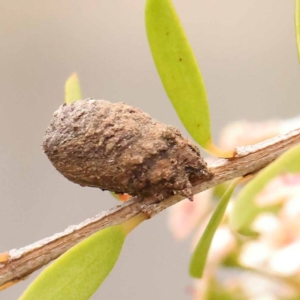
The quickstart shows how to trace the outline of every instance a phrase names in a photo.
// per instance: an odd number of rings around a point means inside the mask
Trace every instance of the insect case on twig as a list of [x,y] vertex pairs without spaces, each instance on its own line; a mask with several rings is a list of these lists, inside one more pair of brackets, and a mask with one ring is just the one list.
[[85,99],[68,105],[64,104],[55,112],[44,137],[43,148],[48,157],[58,171],[71,181],[84,186],[97,187],[103,190],[108,190],[118,193],[127,193],[134,196],[153,196],[160,200],[175,194],[180,194],[192,200],[191,180],[196,179],[208,180],[212,176],[200,154],[198,148],[187,139],[183,138],[180,132],[175,128],[161,123],[153,119],[147,114],[138,109],[122,103],[113,103],[103,100]]

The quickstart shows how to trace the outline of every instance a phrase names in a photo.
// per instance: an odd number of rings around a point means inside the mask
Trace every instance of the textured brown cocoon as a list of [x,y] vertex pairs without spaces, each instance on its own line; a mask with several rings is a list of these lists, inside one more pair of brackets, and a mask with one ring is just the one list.
[[192,199],[191,180],[198,179],[207,180],[213,176],[208,170],[205,162],[200,155],[199,149],[187,139],[183,138],[180,132],[175,128],[161,123],[153,119],[147,114],[138,109],[122,103],[113,103],[103,100],[85,99],[68,105],[64,104],[55,112],[44,137],[43,148],[48,157],[58,171],[71,181],[84,186],[97,187],[103,190],[108,190],[118,193],[127,193],[133,196],[155,196],[159,201],[174,194],[181,194]]

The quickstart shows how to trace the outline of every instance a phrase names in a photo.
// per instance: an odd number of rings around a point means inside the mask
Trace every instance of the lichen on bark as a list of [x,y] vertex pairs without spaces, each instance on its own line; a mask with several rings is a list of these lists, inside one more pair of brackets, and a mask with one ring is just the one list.
[[55,112],[44,137],[43,146],[44,151],[57,170],[68,179],[83,186],[97,187],[103,190],[108,190],[118,193],[127,193],[133,196],[155,196],[159,201],[174,194],[180,194],[192,199],[191,180],[198,179],[209,180],[212,176],[198,149],[191,141],[182,137],[181,133],[174,127],[162,124],[140,110],[122,103],[113,103],[103,100],[85,99],[68,105],[64,104]]

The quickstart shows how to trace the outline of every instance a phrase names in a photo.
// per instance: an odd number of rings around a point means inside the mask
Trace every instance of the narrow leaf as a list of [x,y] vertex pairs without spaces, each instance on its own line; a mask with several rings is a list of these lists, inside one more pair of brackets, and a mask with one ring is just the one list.
[[63,300],[67,299],[78,300],[82,300],[89,299],[108,275],[114,266],[119,256],[126,236],[126,233],[122,225],[118,225],[101,230],[78,244],[64,254],[42,272],[32,284],[28,287],[19,300],[54,300]]
[[76,73],[73,73],[67,80],[65,84],[65,103],[69,104],[78,100],[81,100],[82,98],[81,90],[79,81],[78,77]]
[[127,236],[127,234],[128,234],[141,223],[146,220],[149,219],[149,216],[146,214],[142,212],[130,219],[120,225],[123,229]]
[[231,227],[238,231],[242,233],[247,234],[252,232],[250,227],[252,223],[258,214],[263,211],[266,211],[266,208],[259,206],[256,202],[256,196],[263,190],[267,183],[276,177],[283,174],[288,173],[300,173],[300,145],[299,145],[292,148],[286,152],[282,155],[276,160],[264,169],[258,173],[258,175],[247,184],[241,191],[237,197],[232,212],[230,216],[230,221]]
[[214,235],[224,215],[225,211],[230,199],[233,192],[236,186],[240,179],[233,181],[227,189],[220,201],[211,218],[203,234],[200,239],[192,256],[190,264],[190,276],[197,278],[201,278],[203,274],[208,254]]
[[300,0],[295,0],[295,20],[296,38],[297,44],[298,58],[300,62]]
[[183,124],[195,141],[207,151],[214,155],[225,157],[231,157],[234,153],[219,149],[213,144],[211,136],[210,119],[209,108],[204,83],[194,55],[175,10],[170,0],[147,0],[145,14],[147,35],[152,55],[165,90]]

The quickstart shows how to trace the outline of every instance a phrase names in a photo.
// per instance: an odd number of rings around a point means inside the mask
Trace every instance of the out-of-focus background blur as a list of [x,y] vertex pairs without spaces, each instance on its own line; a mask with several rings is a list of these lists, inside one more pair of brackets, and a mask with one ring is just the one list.
[[[0,252],[24,246],[60,231],[117,204],[109,193],[90,188],[83,188],[67,181],[54,169],[41,149],[43,135],[53,113],[64,100],[63,84],[72,71],[78,71],[84,97],[100,98],[116,102],[122,101],[140,108],[162,122],[177,126],[187,135],[166,96],[154,66],[147,42],[144,25],[144,1],[123,0],[47,1],[30,0],[24,1],[0,0],[0,89],[1,93],[0,126]],[[210,102],[213,131],[215,142],[222,127],[235,120],[244,119],[255,121],[277,118],[288,118],[299,114],[300,74],[296,52],[294,25],[294,1],[270,0],[225,0],[176,0],[174,2],[201,68]],[[190,243],[174,241],[166,225],[167,211],[141,225],[129,237],[116,267],[92,299],[129,299],[134,300],[171,299],[178,300],[191,299],[188,291],[193,282],[188,275],[188,265],[190,253]],[[25,288],[37,276],[37,271],[26,280],[0,293],[0,299],[9,300],[17,299]]]

